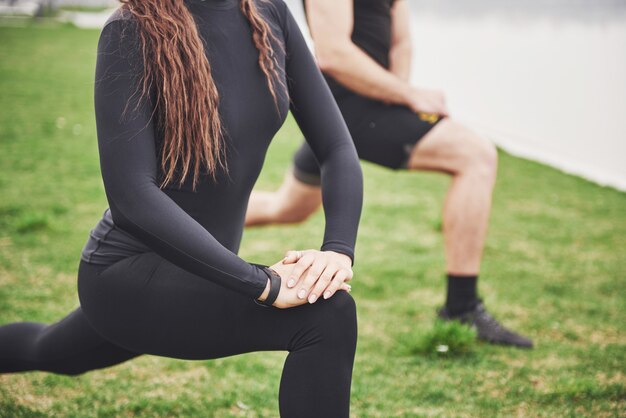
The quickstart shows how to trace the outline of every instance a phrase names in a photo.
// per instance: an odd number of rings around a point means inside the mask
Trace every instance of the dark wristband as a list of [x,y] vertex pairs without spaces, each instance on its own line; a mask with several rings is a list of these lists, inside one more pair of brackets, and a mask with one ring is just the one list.
[[281,284],[282,280],[280,275],[272,269],[266,266],[257,265],[262,269],[268,277],[270,284],[270,288],[267,297],[263,302],[257,299],[254,301],[261,305],[269,307],[273,305],[279,294],[281,288]]

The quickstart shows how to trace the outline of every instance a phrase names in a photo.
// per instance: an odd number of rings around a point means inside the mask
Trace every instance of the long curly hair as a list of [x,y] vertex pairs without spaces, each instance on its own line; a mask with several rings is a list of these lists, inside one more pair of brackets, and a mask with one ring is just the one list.
[[[211,73],[211,66],[206,56],[203,43],[192,15],[183,0],[121,0],[123,9],[128,10],[137,21],[144,69],[138,89],[141,98],[147,98],[152,90],[155,94],[155,110],[158,122],[164,136],[160,162],[164,175],[159,186],[164,187],[177,181],[179,186],[191,175],[195,189],[203,168],[214,180],[217,168],[226,169],[224,134],[218,110],[219,95]],[[278,73],[279,65],[271,43],[275,38],[268,25],[260,14],[254,0],[240,0],[240,7],[252,30],[252,40],[259,53],[258,63],[266,77],[269,90],[277,105],[277,88],[282,85]]]

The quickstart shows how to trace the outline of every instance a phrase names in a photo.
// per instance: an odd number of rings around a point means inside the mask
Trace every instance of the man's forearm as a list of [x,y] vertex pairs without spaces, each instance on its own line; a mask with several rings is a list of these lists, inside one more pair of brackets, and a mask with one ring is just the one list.
[[407,91],[409,87],[407,82],[380,65],[354,44],[345,45],[340,51],[334,50],[334,57],[324,58],[320,57],[320,66],[325,73],[347,88],[361,95],[394,104],[407,104]]
[[408,83],[410,79],[410,75],[412,55],[412,48],[411,43],[408,41],[393,45],[389,54],[390,60],[390,71],[399,78]]

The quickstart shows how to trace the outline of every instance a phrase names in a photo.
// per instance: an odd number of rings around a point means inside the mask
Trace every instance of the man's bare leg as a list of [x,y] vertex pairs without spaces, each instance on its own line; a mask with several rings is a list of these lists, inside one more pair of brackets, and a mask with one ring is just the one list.
[[494,145],[452,120],[445,119],[433,128],[418,144],[414,149],[408,163],[408,168],[412,170],[426,170],[443,172],[452,176],[452,182],[447,195],[443,212],[443,221],[447,271],[452,274],[461,275],[475,275],[479,273],[481,256],[486,237],[492,199],[492,195],[497,171],[497,152]]
[[454,121],[445,119],[432,129],[415,147],[408,162],[408,168],[412,170],[426,170],[443,172],[452,176],[452,181],[446,197],[443,213],[444,236],[448,279],[446,306],[439,310],[438,317],[447,320],[457,320],[475,326],[479,338],[489,342],[528,348],[534,346],[531,340],[512,331],[499,324],[485,309],[477,293],[477,284],[481,258],[486,236],[497,169],[497,151],[492,144]]
[[274,223],[299,223],[304,221],[311,215],[320,208],[322,202],[321,189],[319,186],[314,186],[306,184],[296,179],[291,169],[286,173],[282,186],[275,192],[253,191],[250,198],[246,215],[246,226],[268,225]]

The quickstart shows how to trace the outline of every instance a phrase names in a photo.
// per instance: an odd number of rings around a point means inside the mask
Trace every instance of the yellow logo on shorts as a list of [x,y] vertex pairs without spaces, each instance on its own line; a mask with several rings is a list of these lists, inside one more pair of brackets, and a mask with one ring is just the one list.
[[432,113],[418,112],[418,116],[421,120],[432,124],[436,123],[439,119],[439,115]]

